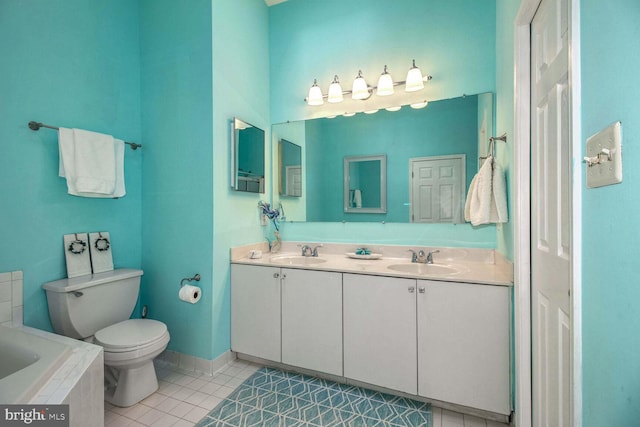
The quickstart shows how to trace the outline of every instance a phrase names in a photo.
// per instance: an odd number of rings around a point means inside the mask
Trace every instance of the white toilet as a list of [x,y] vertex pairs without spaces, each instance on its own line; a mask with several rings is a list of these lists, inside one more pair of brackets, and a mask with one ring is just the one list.
[[152,360],[165,349],[170,338],[166,325],[158,321],[147,319],[129,319],[137,302],[142,270],[128,269],[118,269],[113,271],[44,283],[43,287],[46,291],[50,316],[55,331],[59,334],[91,342],[104,348],[105,378],[105,400],[114,405],[124,407],[131,406],[155,392],[159,388]]

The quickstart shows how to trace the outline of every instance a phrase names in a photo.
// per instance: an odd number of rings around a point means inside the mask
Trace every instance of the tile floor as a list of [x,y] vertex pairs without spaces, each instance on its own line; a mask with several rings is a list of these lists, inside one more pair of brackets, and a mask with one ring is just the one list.
[[[220,403],[233,393],[242,383],[257,372],[262,367],[242,360],[235,360],[214,376],[185,371],[156,364],[156,368],[160,387],[158,391],[143,401],[129,408],[119,408],[105,402],[105,427],[139,427],[143,426],[164,427],[174,426],[179,427],[194,426],[203,419]],[[433,427],[508,427],[507,425],[432,407],[433,417]]]

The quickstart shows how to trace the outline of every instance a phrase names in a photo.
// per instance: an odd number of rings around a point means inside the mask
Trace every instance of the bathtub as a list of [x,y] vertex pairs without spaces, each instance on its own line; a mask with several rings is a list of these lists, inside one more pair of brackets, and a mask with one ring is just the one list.
[[23,403],[28,403],[43,385],[48,381],[50,377],[66,359],[71,351],[70,347],[60,342],[56,342],[30,333],[22,329],[0,326],[0,404]]

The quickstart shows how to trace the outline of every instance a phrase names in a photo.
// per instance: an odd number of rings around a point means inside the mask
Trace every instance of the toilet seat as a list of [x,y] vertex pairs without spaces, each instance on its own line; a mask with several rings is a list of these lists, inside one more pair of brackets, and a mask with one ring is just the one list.
[[95,333],[95,343],[103,347],[105,353],[140,353],[153,352],[157,346],[167,345],[169,339],[169,335],[165,324],[156,320],[146,319],[129,319],[104,328]]

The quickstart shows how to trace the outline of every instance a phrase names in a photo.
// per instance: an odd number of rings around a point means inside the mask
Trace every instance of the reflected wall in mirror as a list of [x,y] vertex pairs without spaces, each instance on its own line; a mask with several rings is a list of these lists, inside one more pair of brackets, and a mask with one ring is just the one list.
[[[281,198],[275,188],[272,200],[276,206],[281,202],[286,214],[286,221],[329,222],[412,222],[411,189],[411,159],[457,155],[463,159],[463,191],[465,195],[471,179],[477,171],[479,155],[483,155],[493,132],[493,94],[487,93],[431,102],[423,109],[414,110],[405,105],[400,111],[392,112],[382,110],[374,114],[357,114],[352,117],[323,118],[273,125],[273,137],[274,151],[280,138],[284,138],[301,146],[303,163],[302,184],[303,198]],[[359,213],[345,212],[344,203],[343,163],[345,157],[378,155],[386,153],[387,172],[386,177],[387,200],[386,213]],[[462,222],[462,215],[450,215],[446,212],[433,217],[452,218],[450,222]],[[454,208],[449,204],[444,210],[462,211],[464,202],[463,198]],[[422,217],[421,222],[430,222]],[[279,170],[274,163],[274,171]]]
[[344,212],[349,213],[386,213],[386,155],[379,155],[375,156],[355,156],[345,157],[344,162],[344,179],[343,196]]
[[246,192],[261,193],[265,192],[265,131],[235,117],[232,122],[231,165],[231,186],[234,190]]
[[280,139],[278,146],[278,170],[278,191],[280,196],[302,197],[302,168],[301,147],[284,139]]

